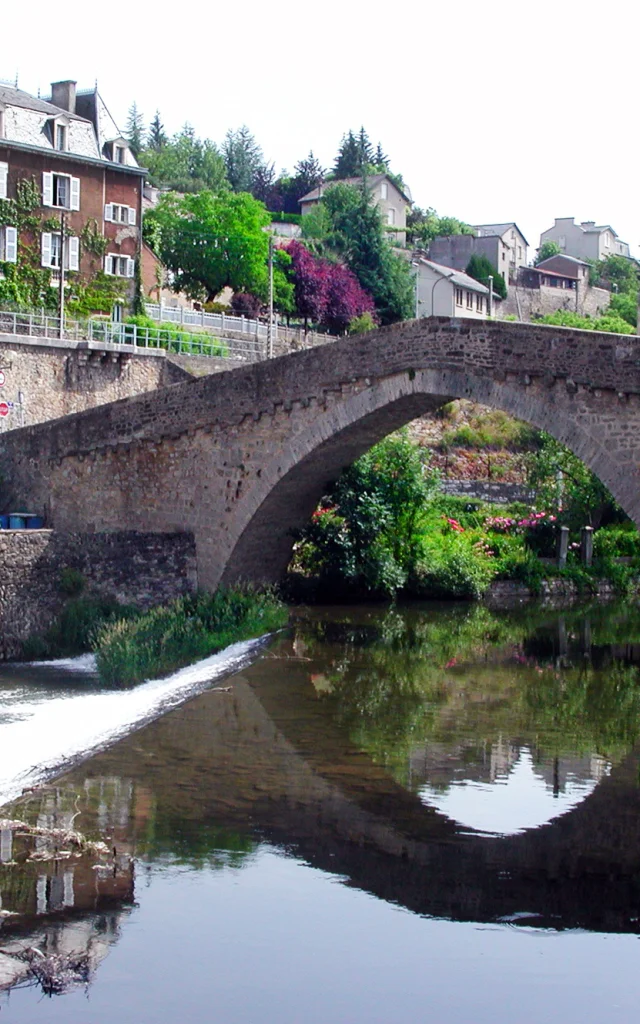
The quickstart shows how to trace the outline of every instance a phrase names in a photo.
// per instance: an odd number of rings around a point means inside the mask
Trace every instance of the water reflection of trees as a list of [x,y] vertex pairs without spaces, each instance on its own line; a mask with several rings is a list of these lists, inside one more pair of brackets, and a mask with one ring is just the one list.
[[629,661],[629,639],[640,635],[640,612],[634,608],[590,609],[588,617],[576,611],[562,615],[529,611],[511,615],[497,614],[480,605],[415,612],[387,611],[364,626],[312,621],[299,625],[298,634],[311,658],[325,661],[322,674],[328,682],[318,694],[350,739],[388,769],[405,785],[409,783],[412,753],[425,744],[442,747],[442,753],[458,763],[481,759],[492,744],[511,742],[516,746],[529,746],[537,759],[596,753],[613,762],[621,758],[637,740],[640,717],[640,680],[638,667]]

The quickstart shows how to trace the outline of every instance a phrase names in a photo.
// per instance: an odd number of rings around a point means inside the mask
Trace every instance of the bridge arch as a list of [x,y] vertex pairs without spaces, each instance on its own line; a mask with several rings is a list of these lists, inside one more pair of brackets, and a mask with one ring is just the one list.
[[305,524],[327,487],[341,471],[381,439],[417,417],[433,411],[455,398],[468,399],[503,411],[547,432],[569,448],[601,479],[628,514],[638,522],[640,502],[628,502],[628,472],[611,459],[604,443],[591,429],[593,417],[567,416],[566,389],[560,401],[548,388],[498,382],[488,377],[448,370],[419,370],[392,375],[372,382],[367,387],[317,415],[307,429],[293,436],[263,468],[258,481],[235,510],[236,536],[231,538],[221,582],[231,583],[244,577],[274,583],[282,577],[292,553],[293,532]]

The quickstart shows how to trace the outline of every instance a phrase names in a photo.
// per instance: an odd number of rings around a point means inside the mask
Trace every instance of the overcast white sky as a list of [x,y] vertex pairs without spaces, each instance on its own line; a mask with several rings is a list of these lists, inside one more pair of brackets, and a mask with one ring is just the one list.
[[157,107],[170,133],[189,120],[198,134],[221,141],[228,128],[247,123],[276,169],[289,168],[312,148],[325,167],[331,166],[343,132],[364,125],[374,143],[380,140],[394,170],[402,173],[417,203],[474,223],[517,221],[533,248],[557,215],[611,224],[637,255],[640,247],[640,212],[632,194],[632,175],[637,188],[637,4],[560,0],[435,3],[354,3],[350,0],[326,0],[321,4],[302,4],[287,0],[225,4],[134,3],[111,0],[108,5],[71,2],[54,18],[49,1],[33,0],[30,5],[3,4],[2,39],[0,78],[13,80],[17,71],[21,88],[46,95],[50,81],[74,77],[82,88],[97,82],[104,99],[121,128],[133,99],[149,121]]

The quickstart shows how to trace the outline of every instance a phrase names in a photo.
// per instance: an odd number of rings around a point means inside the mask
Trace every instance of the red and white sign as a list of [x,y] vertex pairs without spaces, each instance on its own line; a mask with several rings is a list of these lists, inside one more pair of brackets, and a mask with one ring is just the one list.
[[9,414],[10,410],[9,405],[5,402],[0,402],[0,417],[5,417]]
[[6,381],[6,377],[4,371],[0,370],[0,387],[4,386]]

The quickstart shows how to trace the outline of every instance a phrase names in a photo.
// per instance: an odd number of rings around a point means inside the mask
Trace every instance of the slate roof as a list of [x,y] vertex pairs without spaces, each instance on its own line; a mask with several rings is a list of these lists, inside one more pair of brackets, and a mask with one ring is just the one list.
[[420,258],[417,262],[430,268],[442,277],[449,278],[454,286],[460,287],[483,294],[489,294],[489,289],[465,273],[443,265],[438,264],[424,258]]
[[486,224],[480,225],[474,225],[474,230],[480,232],[486,236],[487,233],[493,234],[501,236],[510,228],[515,228],[520,234],[524,240],[526,246],[530,245],[529,244],[524,235],[515,222],[507,222],[505,223]]
[[19,107],[43,113],[52,117],[61,115],[81,121],[88,120],[55,105],[50,102],[33,96],[25,91],[0,83],[0,102],[9,106]]
[[[300,203],[315,201],[321,198],[327,188],[334,184],[341,183],[357,186],[362,183],[362,176],[342,179],[333,179],[326,181],[320,186],[310,191],[299,200]],[[384,180],[388,181],[400,194],[408,203],[412,202],[411,198],[401,189],[397,185],[387,174],[381,174],[369,175],[366,178],[367,186],[374,187]]]

